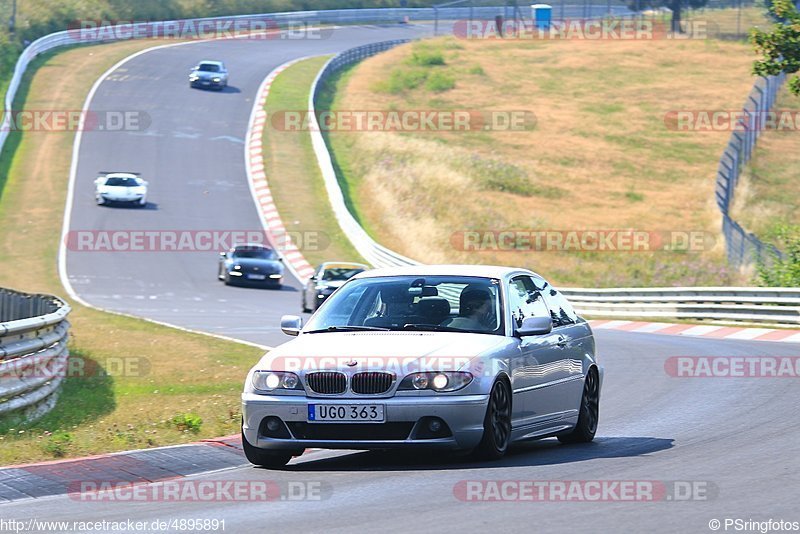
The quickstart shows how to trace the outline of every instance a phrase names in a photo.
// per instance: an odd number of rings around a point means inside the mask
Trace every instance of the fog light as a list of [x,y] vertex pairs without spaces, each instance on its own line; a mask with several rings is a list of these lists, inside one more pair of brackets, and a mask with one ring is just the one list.
[[280,424],[278,420],[275,418],[269,418],[266,425],[268,430],[271,432],[275,432],[276,431],[280,428]]
[[428,427],[430,431],[434,433],[438,432],[441,428],[441,422],[437,419],[431,419],[429,422]]
[[443,389],[447,386],[448,382],[448,377],[443,374],[439,374],[434,377],[433,381],[433,385],[435,389]]

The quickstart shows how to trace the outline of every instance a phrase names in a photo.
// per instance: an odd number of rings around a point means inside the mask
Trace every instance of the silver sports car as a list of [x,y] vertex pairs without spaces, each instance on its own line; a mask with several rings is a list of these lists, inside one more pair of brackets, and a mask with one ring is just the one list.
[[423,447],[470,450],[485,460],[503,457],[512,441],[556,437],[563,442],[591,442],[597,429],[603,371],[596,358],[594,338],[589,324],[575,313],[568,301],[542,277],[530,271],[504,267],[454,266],[417,266],[366,271],[352,278],[326,301],[303,328],[300,317],[283,316],[281,330],[297,338],[267,353],[248,374],[242,396],[243,411],[242,440],[247,458],[255,465],[280,467],[307,448],[376,449]]

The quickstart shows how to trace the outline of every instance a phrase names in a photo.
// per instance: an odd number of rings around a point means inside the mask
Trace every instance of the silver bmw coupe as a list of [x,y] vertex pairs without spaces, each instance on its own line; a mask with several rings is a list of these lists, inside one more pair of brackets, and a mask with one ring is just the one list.
[[259,466],[281,467],[310,447],[337,449],[382,449],[420,447],[469,450],[482,459],[502,458],[513,441],[554,437],[565,443],[592,441],[597,430],[603,369],[598,363],[590,324],[576,314],[564,296],[539,275],[526,270],[505,267],[441,265],[370,270],[357,275],[336,291],[303,326],[301,317],[283,316],[281,326],[283,332],[296,338],[268,352],[247,375],[242,396],[243,421],[241,438],[248,461]]

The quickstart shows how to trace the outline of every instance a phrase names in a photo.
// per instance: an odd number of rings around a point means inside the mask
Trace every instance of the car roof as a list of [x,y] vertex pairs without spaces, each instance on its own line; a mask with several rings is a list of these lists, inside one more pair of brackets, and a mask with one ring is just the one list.
[[360,263],[352,262],[323,262],[320,266],[323,270],[331,268],[362,268],[366,270],[369,269],[369,266]]
[[375,269],[363,272],[355,276],[356,279],[381,277],[400,276],[468,276],[487,278],[496,278],[500,279],[515,274],[536,274],[526,269],[503,266],[465,265],[417,265],[415,266],[407,266]]
[[211,64],[221,66],[225,65],[222,61],[212,60],[202,60],[198,62],[198,65],[203,64]]

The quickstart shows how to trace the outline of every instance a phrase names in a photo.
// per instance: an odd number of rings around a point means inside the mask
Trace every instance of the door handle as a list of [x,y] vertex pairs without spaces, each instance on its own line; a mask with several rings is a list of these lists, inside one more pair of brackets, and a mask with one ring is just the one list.
[[568,344],[568,340],[564,337],[563,336],[559,336],[558,340],[557,345],[560,348],[566,348]]

